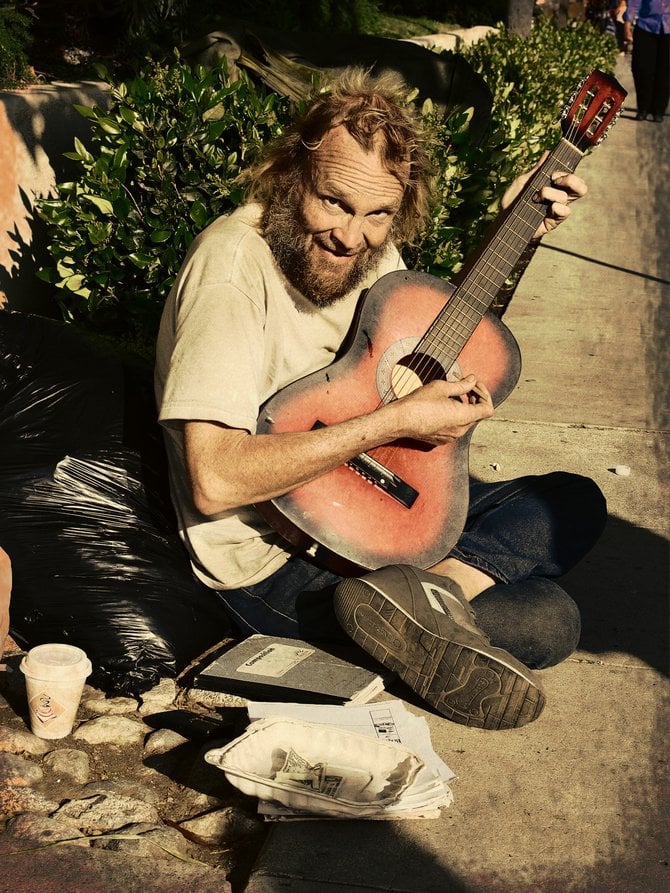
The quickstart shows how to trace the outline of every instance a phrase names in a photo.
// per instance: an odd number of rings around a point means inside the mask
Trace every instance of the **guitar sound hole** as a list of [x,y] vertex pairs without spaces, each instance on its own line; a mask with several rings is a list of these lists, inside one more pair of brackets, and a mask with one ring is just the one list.
[[391,371],[391,383],[394,394],[398,398],[407,395],[421,386],[433,380],[447,380],[447,375],[441,364],[433,358],[425,354],[413,353],[402,357],[394,366]]

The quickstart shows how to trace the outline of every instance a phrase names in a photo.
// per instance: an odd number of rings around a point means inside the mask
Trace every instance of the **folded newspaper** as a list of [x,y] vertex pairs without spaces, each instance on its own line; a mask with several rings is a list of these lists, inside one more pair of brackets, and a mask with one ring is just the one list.
[[246,733],[224,747],[209,751],[204,759],[223,770],[230,782],[245,792],[259,798],[259,813],[268,821],[305,820],[319,817],[385,819],[440,817],[440,809],[454,802],[449,783],[456,776],[433,750],[426,720],[410,713],[401,701],[388,700],[359,706],[288,704],[249,702],[248,709],[251,722]]

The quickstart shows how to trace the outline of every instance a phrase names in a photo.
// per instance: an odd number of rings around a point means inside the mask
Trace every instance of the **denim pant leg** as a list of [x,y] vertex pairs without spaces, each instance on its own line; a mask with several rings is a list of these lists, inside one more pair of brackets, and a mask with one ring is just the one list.
[[319,567],[309,560],[294,556],[281,568],[261,583],[239,589],[218,592],[234,622],[247,635],[255,633],[312,641],[351,642],[339,625],[333,609],[333,591],[343,577]]
[[588,478],[563,472],[527,477],[495,484],[473,483],[468,518],[465,529],[452,555],[485,571],[500,583],[484,591],[472,601],[477,624],[490,638],[493,644],[510,652],[529,667],[542,668],[557,664],[571,654],[578,645],[581,628],[579,609],[571,597],[551,578],[565,574],[591,549],[601,534],[607,517],[605,500],[599,488]]
[[471,482],[470,502],[465,529],[451,555],[482,570],[499,582],[512,583],[534,577],[557,577],[566,573],[588,553],[603,532],[607,515],[605,499],[597,485],[589,478],[565,472],[555,472],[493,483]]
[[489,636],[492,644],[509,652],[530,668],[541,669],[558,664],[572,654],[578,646],[581,630],[581,618],[577,604],[560,585],[553,580],[539,577],[533,577],[516,583],[496,585],[484,591],[471,602],[478,627]]

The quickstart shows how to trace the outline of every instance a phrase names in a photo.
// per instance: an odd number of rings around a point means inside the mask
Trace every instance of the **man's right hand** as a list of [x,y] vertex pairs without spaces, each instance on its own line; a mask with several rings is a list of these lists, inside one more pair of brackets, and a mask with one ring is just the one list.
[[472,375],[468,375],[456,382],[439,380],[428,383],[390,405],[402,414],[406,428],[404,436],[416,439],[434,445],[440,445],[454,440],[464,435],[478,422],[493,415],[494,408],[491,396],[487,388]]

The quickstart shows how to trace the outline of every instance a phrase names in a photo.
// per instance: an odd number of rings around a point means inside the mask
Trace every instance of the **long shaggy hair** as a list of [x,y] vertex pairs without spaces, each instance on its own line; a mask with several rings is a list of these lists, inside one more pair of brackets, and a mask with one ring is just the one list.
[[394,221],[392,236],[401,240],[410,238],[418,232],[427,216],[432,172],[427,150],[429,137],[419,115],[408,100],[410,89],[400,76],[389,72],[374,77],[363,68],[350,67],[324,86],[287,131],[269,145],[261,161],[245,175],[249,199],[260,202],[267,212],[275,195],[294,190],[311,175],[311,156],[329,130],[342,124],[363,149],[370,151],[379,144],[386,169],[400,180],[405,188],[402,203]]

